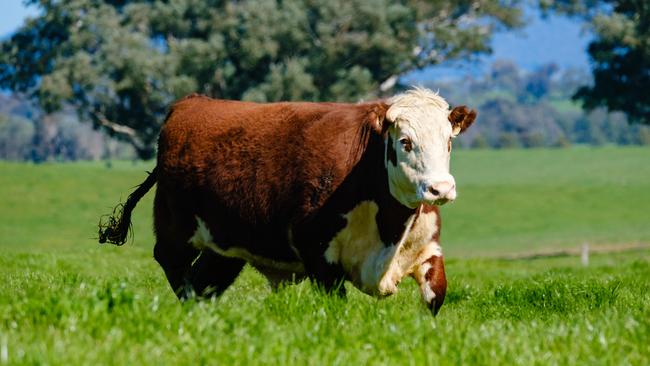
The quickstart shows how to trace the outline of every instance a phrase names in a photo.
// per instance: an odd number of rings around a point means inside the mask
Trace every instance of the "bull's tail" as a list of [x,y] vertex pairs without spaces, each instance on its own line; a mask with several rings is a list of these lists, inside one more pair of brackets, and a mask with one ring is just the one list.
[[157,180],[157,166],[148,176],[128,197],[127,202],[118,204],[113,210],[112,214],[104,216],[100,218],[99,227],[99,243],[111,243],[119,246],[125,243],[131,227],[131,214],[138,202],[153,186]]

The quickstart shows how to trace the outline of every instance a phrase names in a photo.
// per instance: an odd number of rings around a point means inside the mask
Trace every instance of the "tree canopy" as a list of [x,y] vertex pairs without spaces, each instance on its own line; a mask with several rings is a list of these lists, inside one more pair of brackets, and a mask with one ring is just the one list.
[[650,83],[650,2],[642,0],[547,0],[541,2],[545,7],[585,18],[589,22],[595,37],[587,48],[592,62],[593,84],[582,87],[575,93],[575,98],[583,102],[584,107],[591,109],[602,106],[611,111],[623,111],[631,121],[650,125],[650,94],[646,91]]
[[269,0],[247,1],[195,0],[30,0],[40,8],[40,15],[27,21],[14,35],[0,44],[0,87],[27,94],[47,112],[56,111],[67,105],[75,108],[82,119],[121,137],[133,144],[141,158],[152,158],[159,128],[169,104],[176,98],[192,92],[200,92],[214,97],[263,101],[294,100],[353,100],[375,96],[399,85],[399,77],[414,69],[490,51],[489,41],[495,29],[515,27],[521,24],[521,9],[517,0],[435,0],[431,1],[345,0]]

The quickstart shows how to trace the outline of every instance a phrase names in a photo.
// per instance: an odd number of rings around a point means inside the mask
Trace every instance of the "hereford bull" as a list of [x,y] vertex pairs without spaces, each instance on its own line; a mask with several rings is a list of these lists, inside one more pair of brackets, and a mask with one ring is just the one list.
[[131,213],[137,202],[154,184],[158,184],[154,204],[155,244],[154,257],[162,267],[172,288],[179,297],[219,295],[232,283],[247,262],[267,276],[272,283],[307,276],[328,290],[345,291],[341,281],[348,280],[365,293],[383,297],[396,292],[398,283],[406,276],[412,276],[418,283],[424,300],[435,314],[443,303],[447,286],[439,238],[441,224],[438,206],[456,198],[456,183],[449,170],[452,139],[469,127],[477,113],[463,106],[450,110],[447,102],[437,94],[425,89],[413,89],[388,100],[356,104],[326,103],[278,103],[264,104],[219,100],[197,95],[186,97],[172,106],[159,137],[157,165],[146,180],[130,195],[123,207],[100,228],[100,243],[124,244],[129,230]]

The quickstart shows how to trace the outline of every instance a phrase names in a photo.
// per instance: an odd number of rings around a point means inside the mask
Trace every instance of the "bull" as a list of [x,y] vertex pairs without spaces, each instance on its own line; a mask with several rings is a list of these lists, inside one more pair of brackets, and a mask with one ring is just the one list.
[[100,226],[99,241],[122,245],[128,236],[132,211],[141,197],[157,183],[154,205],[155,246],[154,257],[163,269],[171,287],[179,298],[218,296],[234,281],[247,262],[267,277],[272,284],[308,277],[329,291],[344,294],[346,280],[365,293],[382,297],[395,293],[401,280],[410,275],[418,283],[423,300],[435,315],[443,304],[447,287],[440,238],[441,222],[439,206],[457,198],[456,183],[450,172],[451,140],[471,126],[477,114],[463,105],[453,108],[438,94],[424,88],[415,88],[386,100],[354,104],[287,102],[265,104],[214,99],[199,95],[186,96],[172,106],[160,133],[156,167],[113,216]]

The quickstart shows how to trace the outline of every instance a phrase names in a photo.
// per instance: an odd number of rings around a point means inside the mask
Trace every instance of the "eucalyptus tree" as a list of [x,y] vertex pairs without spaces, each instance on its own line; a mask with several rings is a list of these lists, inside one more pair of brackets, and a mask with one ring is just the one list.
[[27,2],[38,7],[39,15],[26,21],[18,31],[0,44],[0,87],[29,95],[48,113],[67,105],[75,108],[83,119],[132,143],[141,158],[152,158],[157,134],[169,104],[179,97],[194,91],[215,97],[263,101],[294,100],[355,100],[377,96],[399,86],[400,76],[413,70],[490,51],[489,42],[494,31],[521,25],[521,8],[518,0],[435,0],[431,1],[347,0],[271,0],[249,1],[187,0],[32,0]]

